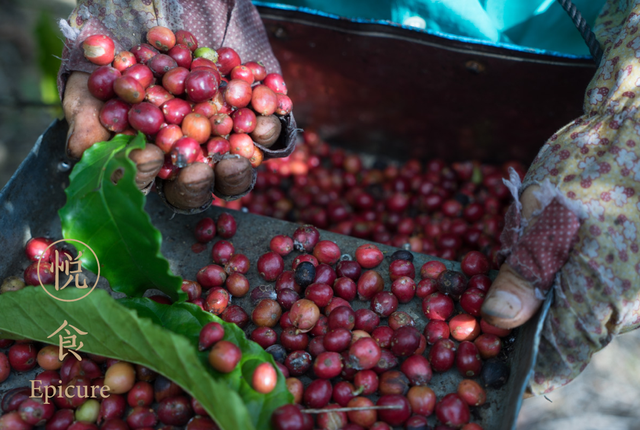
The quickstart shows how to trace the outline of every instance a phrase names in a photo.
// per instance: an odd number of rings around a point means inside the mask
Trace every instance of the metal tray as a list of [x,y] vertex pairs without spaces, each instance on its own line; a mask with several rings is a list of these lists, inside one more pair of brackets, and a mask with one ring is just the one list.
[[[0,261],[0,279],[13,275],[20,275],[28,264],[22,250],[27,240],[35,236],[61,237],[61,228],[57,212],[65,203],[64,187],[68,184],[69,166],[65,160],[64,149],[67,126],[65,121],[54,121],[37,142],[14,176],[0,194],[0,249],[5,250]],[[474,420],[481,423],[485,429],[507,430],[514,429],[523,394],[535,360],[539,334],[549,303],[548,300],[541,312],[524,326],[514,332],[515,339],[508,360],[512,373],[507,384],[499,390],[488,390],[488,407],[475,408]],[[200,268],[210,262],[211,243],[206,251],[195,255],[190,247],[194,244],[193,229],[199,218],[206,216],[216,217],[223,210],[213,207],[200,216],[175,215],[154,193],[147,197],[146,208],[154,224],[163,234],[162,252],[170,261],[173,272],[187,279],[193,279]],[[232,212],[238,223],[238,231],[232,240],[237,251],[246,254],[253,263],[268,249],[268,242],[275,234],[290,234],[297,228],[295,224],[241,212]],[[457,372],[451,371],[444,374],[435,374],[430,385],[440,395],[454,390],[461,377]],[[336,242],[344,252],[352,255],[357,247],[366,241],[323,231],[320,237]],[[34,372],[13,376],[0,386],[0,395],[10,387],[27,385]],[[420,330],[426,323],[418,301],[405,305],[405,310],[414,317]],[[258,275],[254,264],[247,275],[252,288],[265,283]],[[417,271],[425,261],[436,259],[423,254],[414,254]],[[379,269],[389,289],[388,262],[383,262]],[[233,302],[251,310],[247,297]],[[388,255],[397,249],[379,244],[380,249]],[[459,263],[445,261],[448,267],[459,271]],[[297,253],[285,258],[286,268]],[[365,307],[366,303],[356,301],[355,307]],[[99,286],[107,288],[106,281],[101,281]]]

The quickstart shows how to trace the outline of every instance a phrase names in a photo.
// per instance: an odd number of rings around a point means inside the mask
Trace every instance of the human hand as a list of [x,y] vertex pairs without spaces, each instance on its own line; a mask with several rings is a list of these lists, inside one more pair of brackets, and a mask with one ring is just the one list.
[[[111,133],[101,125],[99,118],[99,113],[104,103],[91,95],[87,86],[89,74],[82,72],[73,72],[69,78],[64,92],[63,107],[64,113],[69,126],[66,149],[67,153],[71,158],[79,159],[85,151],[95,143],[111,140]],[[142,190],[148,190],[156,175],[160,170],[164,161],[164,152],[154,144],[147,144],[143,149],[131,151],[130,158],[136,163],[137,171],[135,180],[137,186]]]
[[623,6],[609,2],[604,8],[595,30],[606,55],[587,90],[584,103],[585,114],[561,129],[545,144],[531,166],[521,188],[518,179],[512,176],[513,191],[521,191],[520,201],[513,204],[505,219],[506,226],[502,238],[505,263],[486,297],[482,310],[488,323],[505,328],[517,327],[531,318],[540,306],[547,291],[553,289],[554,298],[543,328],[533,377],[529,381],[533,394],[546,393],[570,382],[586,367],[593,353],[603,348],[617,335],[636,329],[640,324],[640,256],[637,233],[640,222],[640,105],[640,69],[637,65],[640,19],[640,6],[635,3]]
[[[194,34],[200,46],[219,48],[223,46],[234,49],[241,58],[262,63],[268,73],[280,73],[280,67],[271,49],[264,26],[256,9],[249,0],[239,0],[232,2],[220,0],[209,0],[195,3],[184,0],[178,0],[179,7],[166,9],[155,3],[136,0],[123,5],[104,0],[97,0],[89,3],[83,2],[73,11],[68,20],[60,22],[61,29],[67,38],[59,74],[58,87],[61,95],[69,95],[65,105],[65,115],[72,126],[68,141],[68,151],[71,156],[78,158],[88,146],[97,141],[105,140],[106,132],[97,121],[101,103],[90,97],[86,88],[88,75],[98,67],[84,57],[82,43],[87,37],[97,34],[107,35],[113,40],[116,53],[146,41],[145,36],[148,30],[159,25],[187,29]],[[195,163],[196,167],[187,166],[178,172],[169,172],[172,166],[166,165],[166,180],[158,182],[158,190],[162,198],[177,212],[195,213],[207,208],[213,200],[213,192],[225,201],[238,199],[251,190],[255,181],[256,173],[252,166],[248,167],[238,161],[225,159],[215,164],[215,175],[209,163]],[[250,162],[289,156],[295,147],[297,127],[292,115],[281,118],[282,128],[278,141],[271,147],[263,149],[260,156]],[[150,189],[154,169],[163,167],[154,147],[153,153],[138,157],[147,161],[146,176],[137,182],[147,184]]]

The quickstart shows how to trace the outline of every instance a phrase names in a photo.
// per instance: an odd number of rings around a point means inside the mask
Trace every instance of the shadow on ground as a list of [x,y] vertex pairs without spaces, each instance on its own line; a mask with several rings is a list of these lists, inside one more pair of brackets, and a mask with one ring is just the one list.
[[517,430],[640,430],[640,331],[635,331],[615,338],[608,347],[593,356],[592,361],[582,374],[570,384],[549,394],[548,400],[543,397],[530,398],[524,401],[518,420]]

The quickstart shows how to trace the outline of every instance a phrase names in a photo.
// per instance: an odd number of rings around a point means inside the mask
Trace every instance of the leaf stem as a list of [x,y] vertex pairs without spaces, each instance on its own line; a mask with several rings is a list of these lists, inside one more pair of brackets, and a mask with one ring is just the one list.
[[319,409],[305,409],[301,411],[303,413],[314,414],[334,412],[347,412],[354,411],[377,410],[392,410],[401,409],[404,407],[401,405],[385,405],[381,406],[354,407],[333,408]]

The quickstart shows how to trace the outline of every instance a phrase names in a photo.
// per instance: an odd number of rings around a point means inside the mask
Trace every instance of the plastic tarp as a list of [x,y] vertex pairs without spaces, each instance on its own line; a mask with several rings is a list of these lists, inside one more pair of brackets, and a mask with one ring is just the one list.
[[[274,2],[293,6],[309,8],[344,17],[388,21],[437,33],[442,33],[476,39],[499,44],[514,45],[572,55],[588,56],[589,52],[582,38],[568,15],[555,0],[346,0],[282,0]],[[606,0],[572,0],[591,26],[592,26]]]

